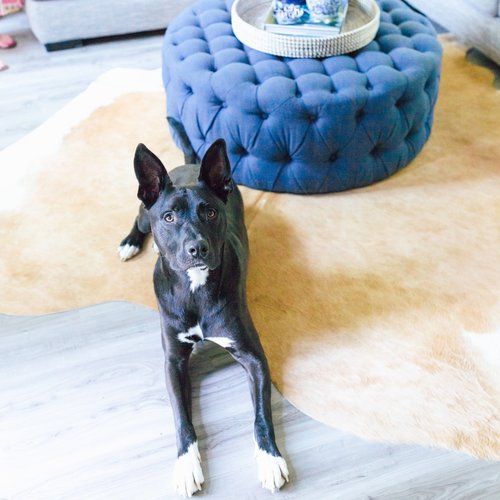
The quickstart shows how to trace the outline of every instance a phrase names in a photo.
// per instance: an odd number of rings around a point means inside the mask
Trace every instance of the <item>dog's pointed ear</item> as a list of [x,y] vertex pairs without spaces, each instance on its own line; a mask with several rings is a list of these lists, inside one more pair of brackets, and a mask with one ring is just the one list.
[[137,196],[144,204],[146,209],[150,209],[157,200],[161,192],[164,188],[173,185],[164,166],[157,156],[152,153],[145,145],[141,143],[137,146],[134,159],[134,169],[139,185]]
[[208,187],[226,204],[229,193],[232,192],[234,186],[231,174],[231,169],[226,149],[226,142],[222,139],[218,139],[209,147],[201,161],[199,180],[205,182]]

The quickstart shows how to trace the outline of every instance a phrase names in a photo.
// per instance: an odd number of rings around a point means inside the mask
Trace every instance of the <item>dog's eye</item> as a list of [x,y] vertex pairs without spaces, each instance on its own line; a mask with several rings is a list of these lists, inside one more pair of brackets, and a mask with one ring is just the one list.
[[170,223],[174,222],[175,218],[174,213],[172,212],[166,212],[163,217],[163,218],[166,222]]
[[210,221],[211,220],[215,219],[217,215],[217,211],[213,208],[208,208],[206,212],[207,217]]

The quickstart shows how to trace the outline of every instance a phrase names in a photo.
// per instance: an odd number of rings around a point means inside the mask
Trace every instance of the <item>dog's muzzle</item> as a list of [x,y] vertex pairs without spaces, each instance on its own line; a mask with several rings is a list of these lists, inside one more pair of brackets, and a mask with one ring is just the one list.
[[197,259],[203,260],[207,258],[209,254],[210,249],[209,244],[205,239],[199,239],[195,240],[192,240],[185,243],[185,250],[188,256],[194,260],[199,260]]

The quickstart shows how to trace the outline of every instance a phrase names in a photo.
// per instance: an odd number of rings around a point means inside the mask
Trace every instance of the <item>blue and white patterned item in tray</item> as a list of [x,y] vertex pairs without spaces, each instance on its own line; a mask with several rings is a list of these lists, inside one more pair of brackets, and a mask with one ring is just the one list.
[[272,8],[275,21],[280,25],[292,25],[316,23],[337,26],[341,25],[346,13],[348,5],[348,0],[273,0]]
[[294,24],[300,24],[304,18],[306,6],[306,0],[273,0],[273,12],[276,22],[283,25]]
[[307,7],[309,15],[309,22],[314,22],[328,24],[334,24],[343,20],[348,6],[348,0],[306,0]]

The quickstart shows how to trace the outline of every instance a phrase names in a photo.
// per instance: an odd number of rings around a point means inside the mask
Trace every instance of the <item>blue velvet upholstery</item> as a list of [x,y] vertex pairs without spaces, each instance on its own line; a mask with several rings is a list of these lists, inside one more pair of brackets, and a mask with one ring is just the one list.
[[440,75],[441,48],[431,23],[399,0],[380,0],[381,24],[376,39],[366,47],[352,54],[321,59],[300,59],[276,57],[253,50],[241,44],[233,35],[230,19],[231,0],[201,0],[175,18],[168,28],[164,41],[163,77],[167,95],[167,114],[181,122],[198,156],[202,156],[211,142],[222,136],[226,141],[235,179],[238,183],[260,189],[282,192],[315,193],[338,191],[364,186],[387,177],[406,165],[419,153],[430,134]]

